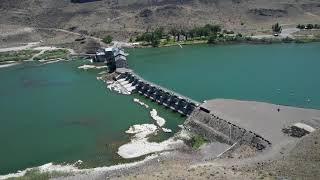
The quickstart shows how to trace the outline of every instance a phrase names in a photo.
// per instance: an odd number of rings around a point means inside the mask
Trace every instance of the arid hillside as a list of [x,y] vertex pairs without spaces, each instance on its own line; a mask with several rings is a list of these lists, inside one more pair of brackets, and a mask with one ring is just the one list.
[[[212,0],[23,0],[0,0],[0,30],[2,35],[0,40],[10,42],[12,38],[9,35],[25,32],[26,28],[38,29],[36,28],[54,28],[63,29],[79,33],[98,37],[102,37],[108,34],[113,35],[116,40],[127,40],[134,34],[161,26],[167,28],[174,27],[184,29],[191,28],[198,25],[210,24],[220,24],[223,28],[250,35],[253,34],[262,34],[271,30],[271,25],[279,21],[282,25],[295,26],[299,23],[320,23],[320,2],[317,0]],[[28,40],[38,40],[40,37],[28,37]],[[26,38],[26,36],[20,36],[18,40]],[[40,35],[42,39],[47,37]]]

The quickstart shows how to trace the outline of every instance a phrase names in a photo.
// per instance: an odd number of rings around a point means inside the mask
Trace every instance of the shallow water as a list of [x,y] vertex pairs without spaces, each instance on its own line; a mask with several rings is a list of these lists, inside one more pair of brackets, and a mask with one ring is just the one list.
[[[84,161],[83,167],[92,167],[109,165],[127,161],[122,160],[116,153],[119,146],[128,142],[131,138],[123,132],[133,124],[155,123],[147,109],[133,102],[134,96],[145,101],[152,108],[156,108],[159,114],[167,120],[165,127],[172,128],[175,132],[179,129],[177,125],[182,124],[184,119],[177,114],[167,110],[137,95],[133,96],[126,96],[115,93],[107,89],[105,83],[96,79],[99,70],[87,71],[79,70],[77,67],[85,63],[85,61],[75,61],[71,62],[61,62],[39,66],[39,64],[31,62],[7,68],[0,69],[0,138],[0,174],[12,173],[30,167],[42,165],[51,162],[71,162],[79,160]],[[172,134],[159,133],[158,138],[164,139]]]
[[320,109],[320,81],[318,77],[320,77],[320,43],[310,43],[306,44],[288,44],[254,45],[243,44],[237,45],[196,45],[180,47],[159,48],[147,49],[129,49],[129,66],[146,79],[178,92],[183,95],[188,96],[196,100],[201,101],[216,98],[221,98],[262,101],[278,104]]

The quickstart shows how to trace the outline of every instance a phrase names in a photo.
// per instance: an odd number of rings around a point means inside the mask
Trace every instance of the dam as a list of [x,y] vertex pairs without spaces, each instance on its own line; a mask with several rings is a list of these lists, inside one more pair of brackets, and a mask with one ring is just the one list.
[[186,123],[184,123],[188,130],[202,135],[211,141],[219,141],[230,145],[237,144],[248,144],[258,150],[262,150],[271,145],[271,142],[259,135],[247,129],[245,129],[227,120],[220,118],[203,106],[206,103],[201,103],[188,97],[182,95],[176,92],[163,87],[144,79],[132,70],[128,68],[127,60],[124,58],[125,63],[117,64],[116,60],[112,61],[108,61],[107,55],[110,50],[111,54],[111,59],[116,59],[117,55],[121,52],[120,54],[125,54],[123,50],[116,48],[105,48],[101,56],[101,52],[97,52],[96,59],[102,59],[102,61],[106,62],[110,72],[111,71],[113,81],[121,92],[128,95],[132,93],[137,93],[175,112],[187,117]]
[[230,145],[239,144],[237,145],[247,144],[259,150],[263,150],[273,144],[268,140],[258,134],[229,121],[221,118],[205,106],[205,103],[201,103],[178,93],[155,84],[144,79],[129,69],[117,69],[117,76],[112,79],[119,84],[126,92],[126,94],[137,93],[175,112],[187,117],[187,119],[184,124],[186,128],[190,131],[200,134],[210,141],[219,141]]
[[190,116],[195,109],[199,106],[200,102],[191,99],[171,90],[169,90],[161,86],[155,84],[144,79],[137,74],[130,70],[126,70],[113,79],[118,82],[127,92],[135,92],[148,98],[157,103],[173,110],[174,111],[179,113],[184,116]]
[[221,118],[217,112],[214,112],[215,107],[206,107],[206,103],[201,103],[188,97],[182,95],[176,92],[163,87],[147,80],[146,80],[136,73],[131,69],[129,69],[127,63],[123,63],[116,67],[110,76],[117,87],[120,92],[128,95],[132,93],[136,93],[149,99],[158,104],[187,117],[187,119],[184,124],[188,130],[203,136],[208,140],[222,142],[231,145],[236,145],[247,144],[259,150],[263,150],[272,145],[272,142],[268,139],[266,139],[264,134],[254,128],[243,126],[245,122],[241,123],[236,123],[228,118]]

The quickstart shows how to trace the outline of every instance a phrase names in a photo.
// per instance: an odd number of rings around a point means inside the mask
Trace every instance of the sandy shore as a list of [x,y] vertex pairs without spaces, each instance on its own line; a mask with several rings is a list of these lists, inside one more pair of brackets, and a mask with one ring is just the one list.
[[9,67],[20,64],[21,63],[9,63],[7,64],[0,64],[0,68],[4,68]]

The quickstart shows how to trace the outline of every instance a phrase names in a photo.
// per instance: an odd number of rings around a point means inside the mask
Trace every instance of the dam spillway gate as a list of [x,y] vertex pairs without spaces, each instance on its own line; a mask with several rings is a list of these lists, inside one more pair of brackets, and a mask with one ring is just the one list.
[[198,107],[200,103],[173,91],[145,80],[141,77],[133,72],[126,72],[119,75],[114,79],[118,82],[126,89],[130,92],[136,92],[148,98],[157,103],[173,110],[174,111],[179,113],[184,116],[190,116],[194,110]]

